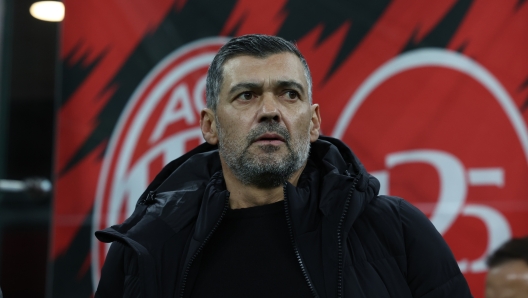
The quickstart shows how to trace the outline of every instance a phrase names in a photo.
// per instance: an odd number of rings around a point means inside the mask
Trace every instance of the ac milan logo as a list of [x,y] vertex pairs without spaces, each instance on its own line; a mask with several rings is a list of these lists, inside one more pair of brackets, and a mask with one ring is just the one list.
[[[200,112],[205,106],[205,79],[207,70],[214,56],[227,39],[218,37],[199,40],[178,49],[162,60],[145,78],[133,94],[123,112],[111,137],[107,153],[104,160],[99,180],[95,201],[93,227],[95,231],[123,222],[133,211],[137,200],[148,185],[165,164],[180,156],[203,141],[199,123]],[[96,288],[99,278],[100,270],[109,246],[94,240],[92,246],[93,281]]]
[[387,62],[369,76],[351,98],[337,122],[332,136],[344,139],[360,157],[365,165],[381,182],[383,193],[404,197],[426,213],[452,249],[468,281],[478,282],[484,280],[476,276],[486,271],[485,259],[494,250],[513,235],[528,235],[528,229],[524,215],[527,207],[525,201],[528,196],[528,137],[527,128],[517,107],[505,88],[486,68],[460,53],[439,49],[420,49],[403,54]]

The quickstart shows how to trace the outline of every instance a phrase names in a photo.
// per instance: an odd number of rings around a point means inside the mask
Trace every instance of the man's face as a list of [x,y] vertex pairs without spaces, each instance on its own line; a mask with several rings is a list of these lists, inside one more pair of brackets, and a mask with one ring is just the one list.
[[281,53],[262,58],[247,56],[240,56],[229,59],[223,66],[223,83],[221,87],[215,118],[219,144],[219,152],[223,161],[243,184],[266,188],[277,187],[289,179],[292,174],[303,167],[308,157],[310,141],[315,141],[319,135],[314,133],[314,114],[316,114],[316,131],[319,127],[318,105],[311,106],[308,97],[308,86],[302,65],[298,57],[290,53]]
[[486,298],[515,298],[528,297],[528,264],[522,260],[512,260],[494,267],[488,272],[486,284]]

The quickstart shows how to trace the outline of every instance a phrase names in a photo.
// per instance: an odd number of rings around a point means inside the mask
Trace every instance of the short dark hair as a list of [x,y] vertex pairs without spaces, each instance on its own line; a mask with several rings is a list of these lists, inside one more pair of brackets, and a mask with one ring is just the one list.
[[488,267],[491,268],[502,264],[508,261],[515,260],[523,260],[528,266],[528,236],[521,238],[513,238],[506,242],[488,257],[487,262]]
[[300,60],[304,68],[305,75],[308,85],[308,96],[311,103],[312,91],[312,83],[310,71],[307,62],[296,46],[292,43],[280,37],[257,34],[251,34],[233,38],[224,45],[215,56],[208,70],[206,81],[206,97],[207,107],[215,111],[218,102],[220,90],[223,79],[223,66],[226,61],[237,56],[246,55],[261,58],[265,58],[271,55],[287,52],[295,54]]

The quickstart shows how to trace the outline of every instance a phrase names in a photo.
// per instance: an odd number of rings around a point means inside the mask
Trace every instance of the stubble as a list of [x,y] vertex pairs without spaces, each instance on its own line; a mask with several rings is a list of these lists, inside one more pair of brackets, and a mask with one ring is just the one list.
[[[222,157],[237,179],[245,185],[252,185],[261,188],[274,188],[279,186],[286,182],[293,174],[303,166],[308,158],[310,147],[310,138],[309,129],[305,132],[301,132],[299,136],[292,137],[286,128],[277,122],[271,121],[263,122],[256,127],[252,129],[246,137],[233,135],[228,131],[222,128],[215,114],[215,118],[218,130],[219,144],[219,153]],[[279,135],[284,139],[287,150],[286,155],[280,153],[281,146],[269,145],[253,145],[254,141],[259,137],[266,133],[274,133]],[[256,153],[251,150],[260,152]]]

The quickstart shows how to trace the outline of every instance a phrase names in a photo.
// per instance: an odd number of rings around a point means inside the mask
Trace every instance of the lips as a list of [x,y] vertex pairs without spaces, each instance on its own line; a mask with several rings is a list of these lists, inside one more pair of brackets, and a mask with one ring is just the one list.
[[254,143],[265,144],[277,145],[281,144],[285,142],[285,140],[281,135],[274,133],[267,133],[260,135],[256,140],[255,138]]

